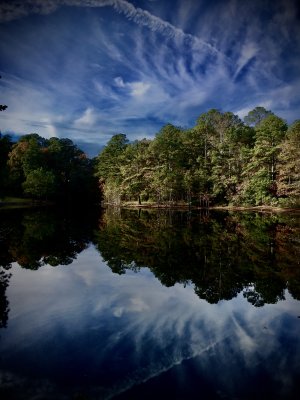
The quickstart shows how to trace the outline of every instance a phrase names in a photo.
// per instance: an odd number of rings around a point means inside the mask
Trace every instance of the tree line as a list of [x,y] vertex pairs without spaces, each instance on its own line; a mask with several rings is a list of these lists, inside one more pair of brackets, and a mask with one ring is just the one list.
[[94,164],[92,160],[69,139],[53,137],[49,139],[45,139],[35,133],[27,135],[21,136],[17,142],[13,143],[9,135],[0,136],[0,198],[6,196],[18,196],[22,197],[26,196],[35,199],[57,201],[69,201],[73,202],[93,199],[96,195],[98,186],[97,179],[94,175]]
[[224,112],[214,109],[200,115],[195,126],[190,129],[183,129],[170,124],[165,125],[152,140],[143,139],[130,143],[124,134],[114,135],[96,159],[96,170],[106,203],[118,205],[125,201],[152,202],[171,205],[181,203],[200,206],[218,205],[270,205],[294,207],[300,206],[300,120],[296,120],[292,125],[288,126],[284,120],[262,107],[256,107],[242,120],[231,112]]
[[72,201],[95,198],[100,189],[104,202],[118,206],[125,202],[152,203],[171,206],[177,204],[205,207],[212,205],[265,205],[289,207],[300,207],[300,119],[289,126],[284,120],[262,107],[256,107],[242,120],[231,112],[224,112],[214,109],[200,115],[194,127],[186,130],[168,123],[158,132],[153,140],[146,139],[129,142],[125,134],[115,134],[96,158],[90,159],[69,139],[52,138],[44,139],[36,133],[22,136],[17,143],[13,143],[9,135],[0,136],[0,197],[7,195],[28,196],[32,198],[57,200],[68,199]]

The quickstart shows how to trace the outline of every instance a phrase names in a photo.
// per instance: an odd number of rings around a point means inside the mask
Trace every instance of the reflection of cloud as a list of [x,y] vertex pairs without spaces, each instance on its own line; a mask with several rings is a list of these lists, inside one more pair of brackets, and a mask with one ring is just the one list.
[[[14,276],[8,289],[11,307],[9,327],[2,335],[0,350],[4,361],[8,356],[12,366],[15,359],[31,365],[32,349],[43,349],[30,368],[43,368],[43,356],[48,353],[48,366],[57,364],[57,354],[72,343],[72,362],[76,364],[76,354],[84,352],[88,365],[101,365],[102,370],[109,370],[111,363],[117,362],[119,370],[114,386],[102,386],[98,379],[94,390],[99,392],[104,400],[168,371],[185,360],[193,360],[207,373],[216,368],[212,360],[217,360],[220,369],[230,363],[230,377],[225,370],[216,374],[226,387],[233,378],[243,379],[243,367],[250,370],[264,361],[264,368],[271,371],[273,367],[268,360],[273,360],[275,354],[280,368],[274,380],[288,382],[287,365],[292,369],[296,364],[297,351],[291,356],[288,351],[285,355],[280,340],[281,332],[285,329],[286,340],[299,347],[300,343],[288,322],[289,315],[296,315],[298,303],[287,296],[287,301],[257,309],[250,304],[240,294],[230,302],[223,301],[213,306],[197,297],[192,286],[183,287],[180,283],[170,288],[165,287],[145,268],[139,273],[129,272],[121,276],[113,274],[101,261],[98,253],[91,247],[81,253],[69,268],[53,268],[45,266],[37,271],[24,270],[15,265],[13,269]],[[64,353],[66,358],[61,358],[57,374],[66,369],[68,354]],[[125,356],[126,363],[119,363]],[[130,349],[130,357],[125,349]]]

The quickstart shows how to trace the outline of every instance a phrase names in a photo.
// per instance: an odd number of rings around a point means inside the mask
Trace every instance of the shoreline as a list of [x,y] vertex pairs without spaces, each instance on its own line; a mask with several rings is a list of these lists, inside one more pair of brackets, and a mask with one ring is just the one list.
[[118,206],[110,204],[104,204],[104,208],[112,207],[113,208],[136,209],[156,209],[186,211],[200,210],[223,211],[250,211],[268,213],[284,213],[286,212],[293,213],[291,212],[300,213],[300,208],[284,208],[272,206],[215,206],[205,207],[193,206],[189,207],[188,205],[182,204],[174,204],[170,205],[168,204],[164,205],[150,204],[139,204],[125,203]]

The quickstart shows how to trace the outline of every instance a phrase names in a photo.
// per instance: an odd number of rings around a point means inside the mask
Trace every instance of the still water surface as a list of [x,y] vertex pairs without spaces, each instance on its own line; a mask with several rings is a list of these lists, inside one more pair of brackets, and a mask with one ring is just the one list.
[[262,215],[251,213],[215,213],[108,210],[102,214],[52,210],[0,210],[0,397],[4,399],[232,399],[299,398],[300,360],[300,214]]

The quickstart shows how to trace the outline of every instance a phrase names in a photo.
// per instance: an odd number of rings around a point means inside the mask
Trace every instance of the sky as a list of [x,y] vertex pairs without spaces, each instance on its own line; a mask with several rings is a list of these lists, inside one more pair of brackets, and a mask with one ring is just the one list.
[[193,127],[199,115],[214,107],[222,111],[231,111],[242,118],[256,106],[263,106],[291,123],[300,117],[300,10],[296,0],[67,0],[0,0],[0,103],[9,107],[0,114],[0,132],[21,135],[35,132],[46,138],[53,137],[68,137],[91,156],[95,156],[115,133],[125,133],[130,141],[145,138],[152,138],[167,122],[185,128]]

